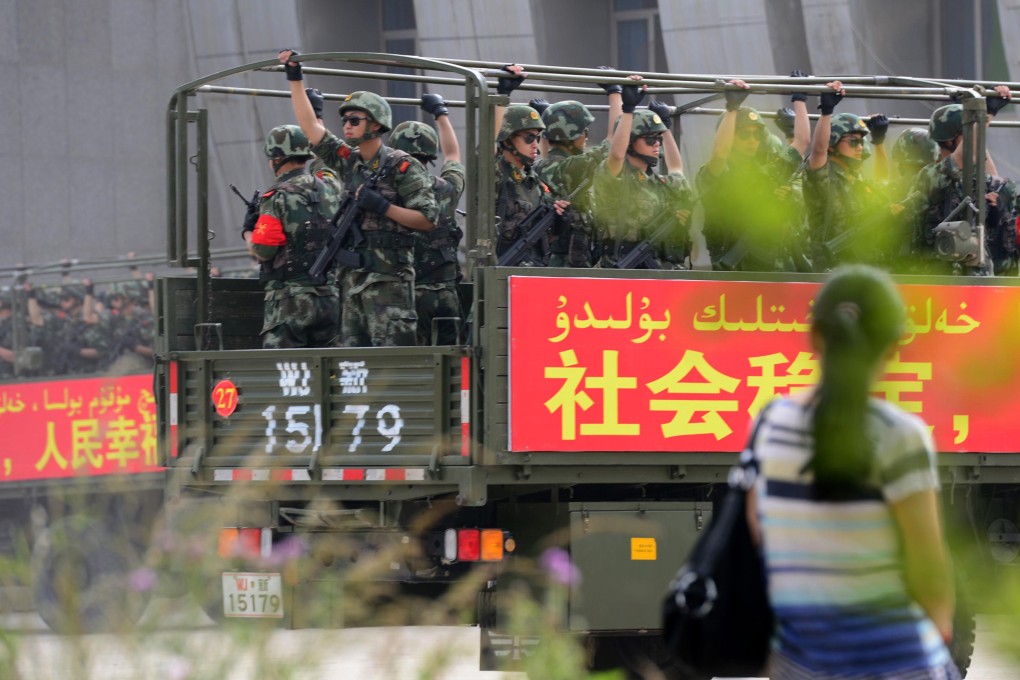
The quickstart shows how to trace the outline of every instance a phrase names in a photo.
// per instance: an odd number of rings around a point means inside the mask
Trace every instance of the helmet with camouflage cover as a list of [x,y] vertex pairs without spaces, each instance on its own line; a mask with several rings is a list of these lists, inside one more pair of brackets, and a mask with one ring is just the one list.
[[962,104],[949,104],[936,109],[930,118],[928,130],[930,139],[936,142],[948,141],[963,133]]
[[551,104],[541,116],[546,129],[545,137],[552,142],[558,142],[574,140],[582,136],[584,132],[595,119],[586,106],[576,100],[567,100]]
[[500,129],[497,136],[497,142],[504,142],[515,133],[527,130],[545,130],[545,125],[537,111],[529,105],[521,104],[512,104],[506,107]]
[[421,157],[434,161],[438,155],[439,147],[438,136],[431,126],[417,121],[405,121],[395,127],[389,139],[389,143],[392,147],[417,157]]
[[367,91],[357,91],[348,95],[338,109],[339,115],[344,116],[345,111],[356,109],[366,112],[376,122],[381,126],[380,132],[388,132],[392,127],[392,112],[389,103],[380,95]]
[[281,125],[272,129],[267,136],[264,147],[265,155],[271,159],[306,158],[312,155],[308,139],[299,126],[295,125]]
[[838,113],[831,118],[830,129],[829,147],[835,147],[841,137],[851,134],[859,134],[863,136],[867,136],[869,132],[867,125],[861,117],[852,113]]
[[900,134],[893,146],[891,153],[893,163],[899,163],[917,165],[927,165],[935,161],[938,155],[938,147],[930,137],[928,131],[923,128],[915,127],[907,130]]
[[630,136],[632,142],[639,137],[647,135],[662,134],[666,132],[667,128],[659,116],[654,112],[649,109],[639,109],[634,112]]
[[147,298],[147,291],[141,283],[141,281],[127,281],[117,282],[110,285],[108,292],[109,298],[123,298],[135,301],[139,301]]

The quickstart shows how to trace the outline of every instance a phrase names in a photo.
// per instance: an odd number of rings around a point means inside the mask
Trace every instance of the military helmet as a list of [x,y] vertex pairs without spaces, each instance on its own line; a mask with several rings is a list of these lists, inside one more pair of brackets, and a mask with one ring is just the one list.
[[309,157],[313,154],[310,149],[309,140],[298,125],[281,125],[271,130],[266,139],[264,149],[265,155],[272,159],[281,159],[295,157]]
[[664,133],[668,130],[660,117],[655,112],[648,109],[639,109],[634,112],[630,137],[632,141],[640,136]]
[[512,104],[506,107],[500,129],[497,136],[497,142],[502,142],[508,139],[515,133],[526,130],[545,130],[545,125],[537,111],[529,105],[523,104]]
[[839,113],[832,117],[830,125],[830,130],[829,147],[834,147],[843,136],[850,134],[859,134],[863,136],[868,135],[869,130],[865,122],[860,116],[850,113]]
[[438,155],[439,147],[438,137],[432,126],[416,121],[406,121],[396,125],[389,139],[390,146],[415,156],[424,156],[433,161]]
[[389,103],[380,95],[367,91],[357,91],[348,95],[337,111],[342,117],[347,110],[354,109],[365,111],[376,122],[380,124],[382,133],[392,129],[392,112]]
[[962,104],[949,104],[936,109],[930,118],[928,130],[930,139],[937,142],[950,140],[963,133],[962,114]]
[[938,155],[938,148],[935,142],[931,139],[927,130],[923,128],[915,127],[901,133],[892,147],[891,156],[894,163],[904,163],[916,165],[927,165],[935,161]]
[[595,119],[586,106],[577,101],[570,100],[553,103],[542,113],[542,120],[546,129],[545,135],[548,140],[554,142],[568,141],[578,139]]
[[137,301],[147,298],[147,291],[141,283],[141,281],[127,281],[117,282],[110,285],[108,292],[109,298],[122,297],[131,299]]

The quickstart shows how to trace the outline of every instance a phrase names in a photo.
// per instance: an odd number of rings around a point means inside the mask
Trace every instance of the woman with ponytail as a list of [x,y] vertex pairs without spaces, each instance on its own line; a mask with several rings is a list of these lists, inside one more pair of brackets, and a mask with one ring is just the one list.
[[820,357],[820,382],[815,389],[776,399],[761,412],[747,453],[759,462],[760,476],[749,498],[749,519],[763,547],[777,629],[768,674],[772,680],[849,678],[946,679],[960,678],[949,653],[954,602],[952,570],[941,526],[934,445],[923,420],[869,394],[903,331],[904,305],[888,275],[867,265],[838,268],[819,292],[813,307],[812,342]]

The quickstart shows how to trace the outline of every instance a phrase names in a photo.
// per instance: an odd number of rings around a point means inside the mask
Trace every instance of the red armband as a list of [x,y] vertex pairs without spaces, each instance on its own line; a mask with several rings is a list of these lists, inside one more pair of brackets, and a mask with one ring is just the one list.
[[286,244],[286,238],[282,222],[274,216],[269,214],[261,214],[257,222],[251,240],[252,244],[267,246],[281,246]]
[[408,160],[404,160],[398,167],[398,172],[403,173],[405,173],[408,168],[410,164]]

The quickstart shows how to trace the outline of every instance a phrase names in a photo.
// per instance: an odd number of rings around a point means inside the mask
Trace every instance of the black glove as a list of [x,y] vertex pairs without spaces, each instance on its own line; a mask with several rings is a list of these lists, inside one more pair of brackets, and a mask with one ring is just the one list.
[[776,111],[776,124],[786,136],[793,136],[796,114],[790,107],[782,107]]
[[738,89],[728,89],[724,91],[725,107],[727,111],[737,111],[750,93],[747,89],[740,88]]
[[520,85],[523,80],[522,76],[514,75],[509,69],[510,64],[506,64],[501,69],[509,74],[505,77],[499,77],[497,81],[497,93],[503,95],[509,95]]
[[26,283],[25,292],[27,299],[33,300],[37,299],[37,290]]
[[666,103],[655,100],[648,104],[648,109],[659,116],[666,128],[671,129],[672,121],[670,114],[670,107]]
[[986,96],[986,106],[988,115],[994,116],[1006,106],[1010,103],[1010,100],[997,94]]
[[820,103],[818,108],[821,112],[821,115],[832,115],[836,105],[840,102],[843,97],[843,95],[837,92],[827,91],[820,94]]
[[541,98],[534,98],[529,101],[529,105],[539,113],[540,117],[544,112],[551,104],[545,99]]
[[[791,94],[791,102],[798,101],[807,102],[807,94],[804,92],[795,92]],[[798,69],[791,71],[790,77],[798,78],[807,77],[809,75]]]
[[260,192],[256,191],[253,195],[252,199],[249,201],[242,227],[242,239],[244,233],[250,231],[254,231],[257,222],[259,217],[259,202]]
[[369,212],[380,214],[384,214],[389,208],[391,204],[388,200],[379,193],[370,187],[364,186],[359,191],[356,196],[356,202],[359,207]]
[[428,93],[423,93],[421,97],[421,108],[426,112],[432,115],[437,119],[443,115],[449,115],[449,111],[442,96],[438,94]]
[[883,144],[887,134],[889,126],[889,119],[883,114],[875,114],[864,120],[870,132],[872,144],[876,145]]
[[[606,83],[604,84],[600,84],[600,86],[607,94],[618,93],[622,93],[622,85],[618,84],[612,84]],[[603,70],[613,70],[612,67],[606,66],[599,66],[596,68]]]
[[94,283],[90,281],[82,286],[84,287],[85,295],[92,296],[94,297],[95,292]]
[[323,119],[324,98],[320,90],[313,88],[306,88],[305,92],[310,103],[314,111],[316,118]]
[[645,91],[642,86],[634,85],[627,85],[622,87],[621,93],[623,101],[622,111],[625,113],[633,113],[637,106],[645,98]]
[[[285,73],[288,81],[302,81],[303,77],[302,68],[300,62],[292,62],[288,60],[284,65]],[[300,54],[295,50],[291,50],[291,57],[297,56]]]

